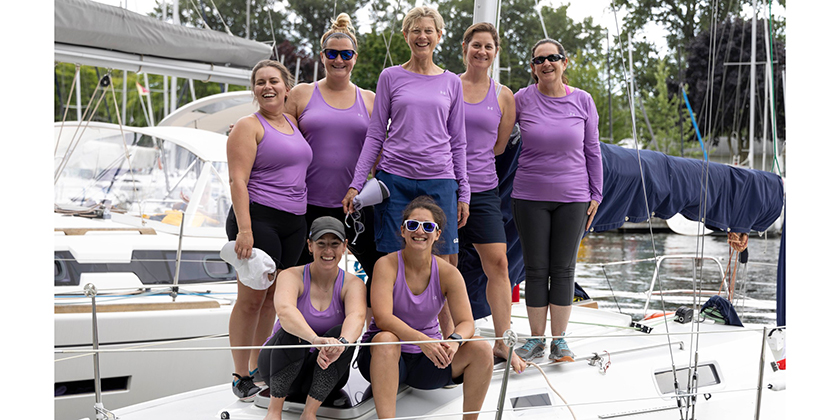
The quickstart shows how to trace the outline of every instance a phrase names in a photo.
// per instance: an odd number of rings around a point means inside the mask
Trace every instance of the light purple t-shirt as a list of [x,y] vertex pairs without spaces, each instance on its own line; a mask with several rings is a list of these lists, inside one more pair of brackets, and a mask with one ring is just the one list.
[[466,143],[462,86],[458,76],[448,71],[438,75],[422,75],[406,70],[399,65],[390,67],[382,71],[378,80],[373,110],[363,149],[350,186],[360,191],[381,150],[381,158],[378,169],[406,178],[419,180],[434,179],[455,179],[459,184],[458,201],[469,203],[470,191],[466,168]]
[[260,120],[265,132],[264,136],[257,147],[257,151],[250,175],[247,187],[250,201],[297,215],[302,215],[306,213],[307,191],[305,180],[308,167],[312,159],[312,150],[295,125],[286,118],[293,130],[293,134],[286,134],[279,131],[269,124],[258,111],[255,115]]
[[493,149],[498,138],[498,128],[502,115],[498,100],[495,81],[491,79],[491,83],[486,96],[481,102],[474,104],[465,102],[465,124],[467,140],[467,169],[470,186],[472,193],[488,191],[498,186],[498,179],[495,167],[495,155]]
[[342,200],[352,179],[354,169],[362,149],[370,118],[359,88],[356,88],[356,99],[354,104],[346,109],[334,108],[325,102],[316,82],[312,96],[299,118],[299,128],[312,149],[313,158],[308,170],[306,180],[308,199],[308,204],[330,208],[342,207]]
[[[433,339],[441,339],[442,337],[439,326],[438,316],[445,302],[445,298],[441,290],[438,267],[436,257],[432,256],[430,281],[425,290],[418,295],[414,294],[406,283],[404,262],[402,256],[402,251],[398,251],[397,258],[399,263],[393,290],[393,314],[412,328]],[[375,324],[375,319],[372,319],[370,327],[363,338],[363,342],[369,342],[372,336],[381,331]],[[407,353],[421,353],[422,351],[419,346],[412,344],[401,344],[401,351]]]
[[511,197],[525,200],[563,202],[587,202],[594,200],[601,202],[602,196],[603,173],[599,141],[598,114],[591,96],[585,91],[577,89],[563,97],[556,98],[540,93],[536,85],[531,85],[515,93],[516,114],[522,137],[522,147],[514,182]]
[[[303,280],[304,290],[297,300],[297,308],[303,316],[307,323],[319,337],[335,326],[343,323],[345,318],[345,307],[341,297],[345,274],[344,270],[339,268],[339,272],[334,282],[332,298],[329,307],[323,311],[319,311],[312,306],[310,292],[311,286],[310,263],[304,266]],[[283,327],[278,319],[274,325],[271,338]]]

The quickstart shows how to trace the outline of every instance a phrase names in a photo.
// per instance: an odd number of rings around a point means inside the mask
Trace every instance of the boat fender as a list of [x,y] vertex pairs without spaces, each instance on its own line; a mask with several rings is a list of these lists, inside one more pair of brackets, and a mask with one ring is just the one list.
[[773,391],[781,391],[786,389],[786,382],[781,379],[777,379],[772,382],[768,384],[768,389],[772,390]]

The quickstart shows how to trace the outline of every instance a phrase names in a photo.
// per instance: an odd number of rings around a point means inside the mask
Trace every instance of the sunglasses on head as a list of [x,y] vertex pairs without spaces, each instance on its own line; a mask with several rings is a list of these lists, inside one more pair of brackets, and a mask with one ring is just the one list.
[[322,51],[328,59],[334,59],[340,55],[343,60],[349,60],[357,53],[353,50],[343,50],[327,49],[323,49]]
[[413,232],[422,226],[424,232],[428,233],[432,233],[438,230],[438,225],[434,222],[428,221],[422,222],[415,220],[404,220],[403,225],[408,231]]
[[565,59],[565,55],[557,53],[559,54],[552,54],[545,56],[540,56],[532,58],[532,62],[537,65],[544,63],[546,59],[551,62],[556,62]]

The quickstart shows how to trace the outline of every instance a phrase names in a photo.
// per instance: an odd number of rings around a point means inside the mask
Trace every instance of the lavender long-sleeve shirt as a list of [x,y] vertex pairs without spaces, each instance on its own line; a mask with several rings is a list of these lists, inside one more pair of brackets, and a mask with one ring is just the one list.
[[439,75],[423,75],[411,72],[397,65],[382,71],[378,81],[371,119],[361,154],[350,186],[360,191],[381,150],[382,154],[378,168],[392,174],[411,179],[455,179],[459,184],[458,201],[469,203],[470,191],[466,168],[466,142],[462,86],[457,75],[447,71]]
[[603,172],[600,149],[598,125],[599,117],[592,98],[587,92],[577,89],[561,98],[550,97],[538,91],[537,85],[532,85],[518,91],[515,95],[516,112],[522,136],[522,148],[514,181],[511,197],[525,200],[563,202],[587,202],[591,200],[602,201]]

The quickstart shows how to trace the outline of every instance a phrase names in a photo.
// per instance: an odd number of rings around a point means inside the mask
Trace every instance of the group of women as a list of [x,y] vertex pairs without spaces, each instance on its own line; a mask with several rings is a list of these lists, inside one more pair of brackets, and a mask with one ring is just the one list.
[[[349,79],[358,55],[357,43],[348,14],[341,14],[321,40],[321,59],[326,71],[325,79],[292,87],[291,75],[280,63],[267,60],[255,65],[250,82],[259,111],[237,121],[230,133],[228,151],[232,203],[226,230],[239,258],[249,258],[255,246],[274,258],[279,274],[269,290],[255,290],[239,283],[239,295],[230,319],[230,346],[325,345],[307,349],[274,347],[260,351],[234,350],[234,394],[248,400],[259,391],[253,376],[258,371],[269,387],[271,398],[267,418],[280,418],[284,401],[291,395],[307,396],[302,418],[313,418],[320,403],[345,384],[353,350],[347,343],[392,343],[360,347],[358,369],[370,381],[378,418],[396,415],[396,394],[400,383],[427,390],[463,382],[464,412],[480,410],[491,378],[494,355],[507,359],[509,350],[502,341],[461,341],[475,334],[467,288],[457,268],[458,246],[474,246],[488,279],[486,292],[497,337],[510,327],[511,289],[494,156],[504,151],[515,122],[520,124],[522,148],[512,196],[515,222],[522,242],[526,274],[526,301],[532,336],[544,336],[547,312],[551,311],[551,359],[568,361],[574,357],[563,337],[571,310],[576,249],[601,200],[602,171],[598,141],[598,116],[590,94],[568,86],[564,73],[568,62],[562,44],[546,38],[533,48],[531,70],[536,83],[514,94],[487,75],[500,47],[499,34],[490,23],[471,25],[462,38],[466,71],[458,76],[435,65],[433,58],[445,24],[438,11],[420,5],[405,15],[402,32],[412,54],[408,62],[382,70],[375,93],[356,87]],[[354,199],[371,174],[387,186],[391,196],[372,208],[354,209]],[[530,360],[543,355],[545,343],[533,337],[513,353],[511,368],[520,373]],[[347,246],[369,276],[366,287],[359,278],[338,268],[338,261]]]

